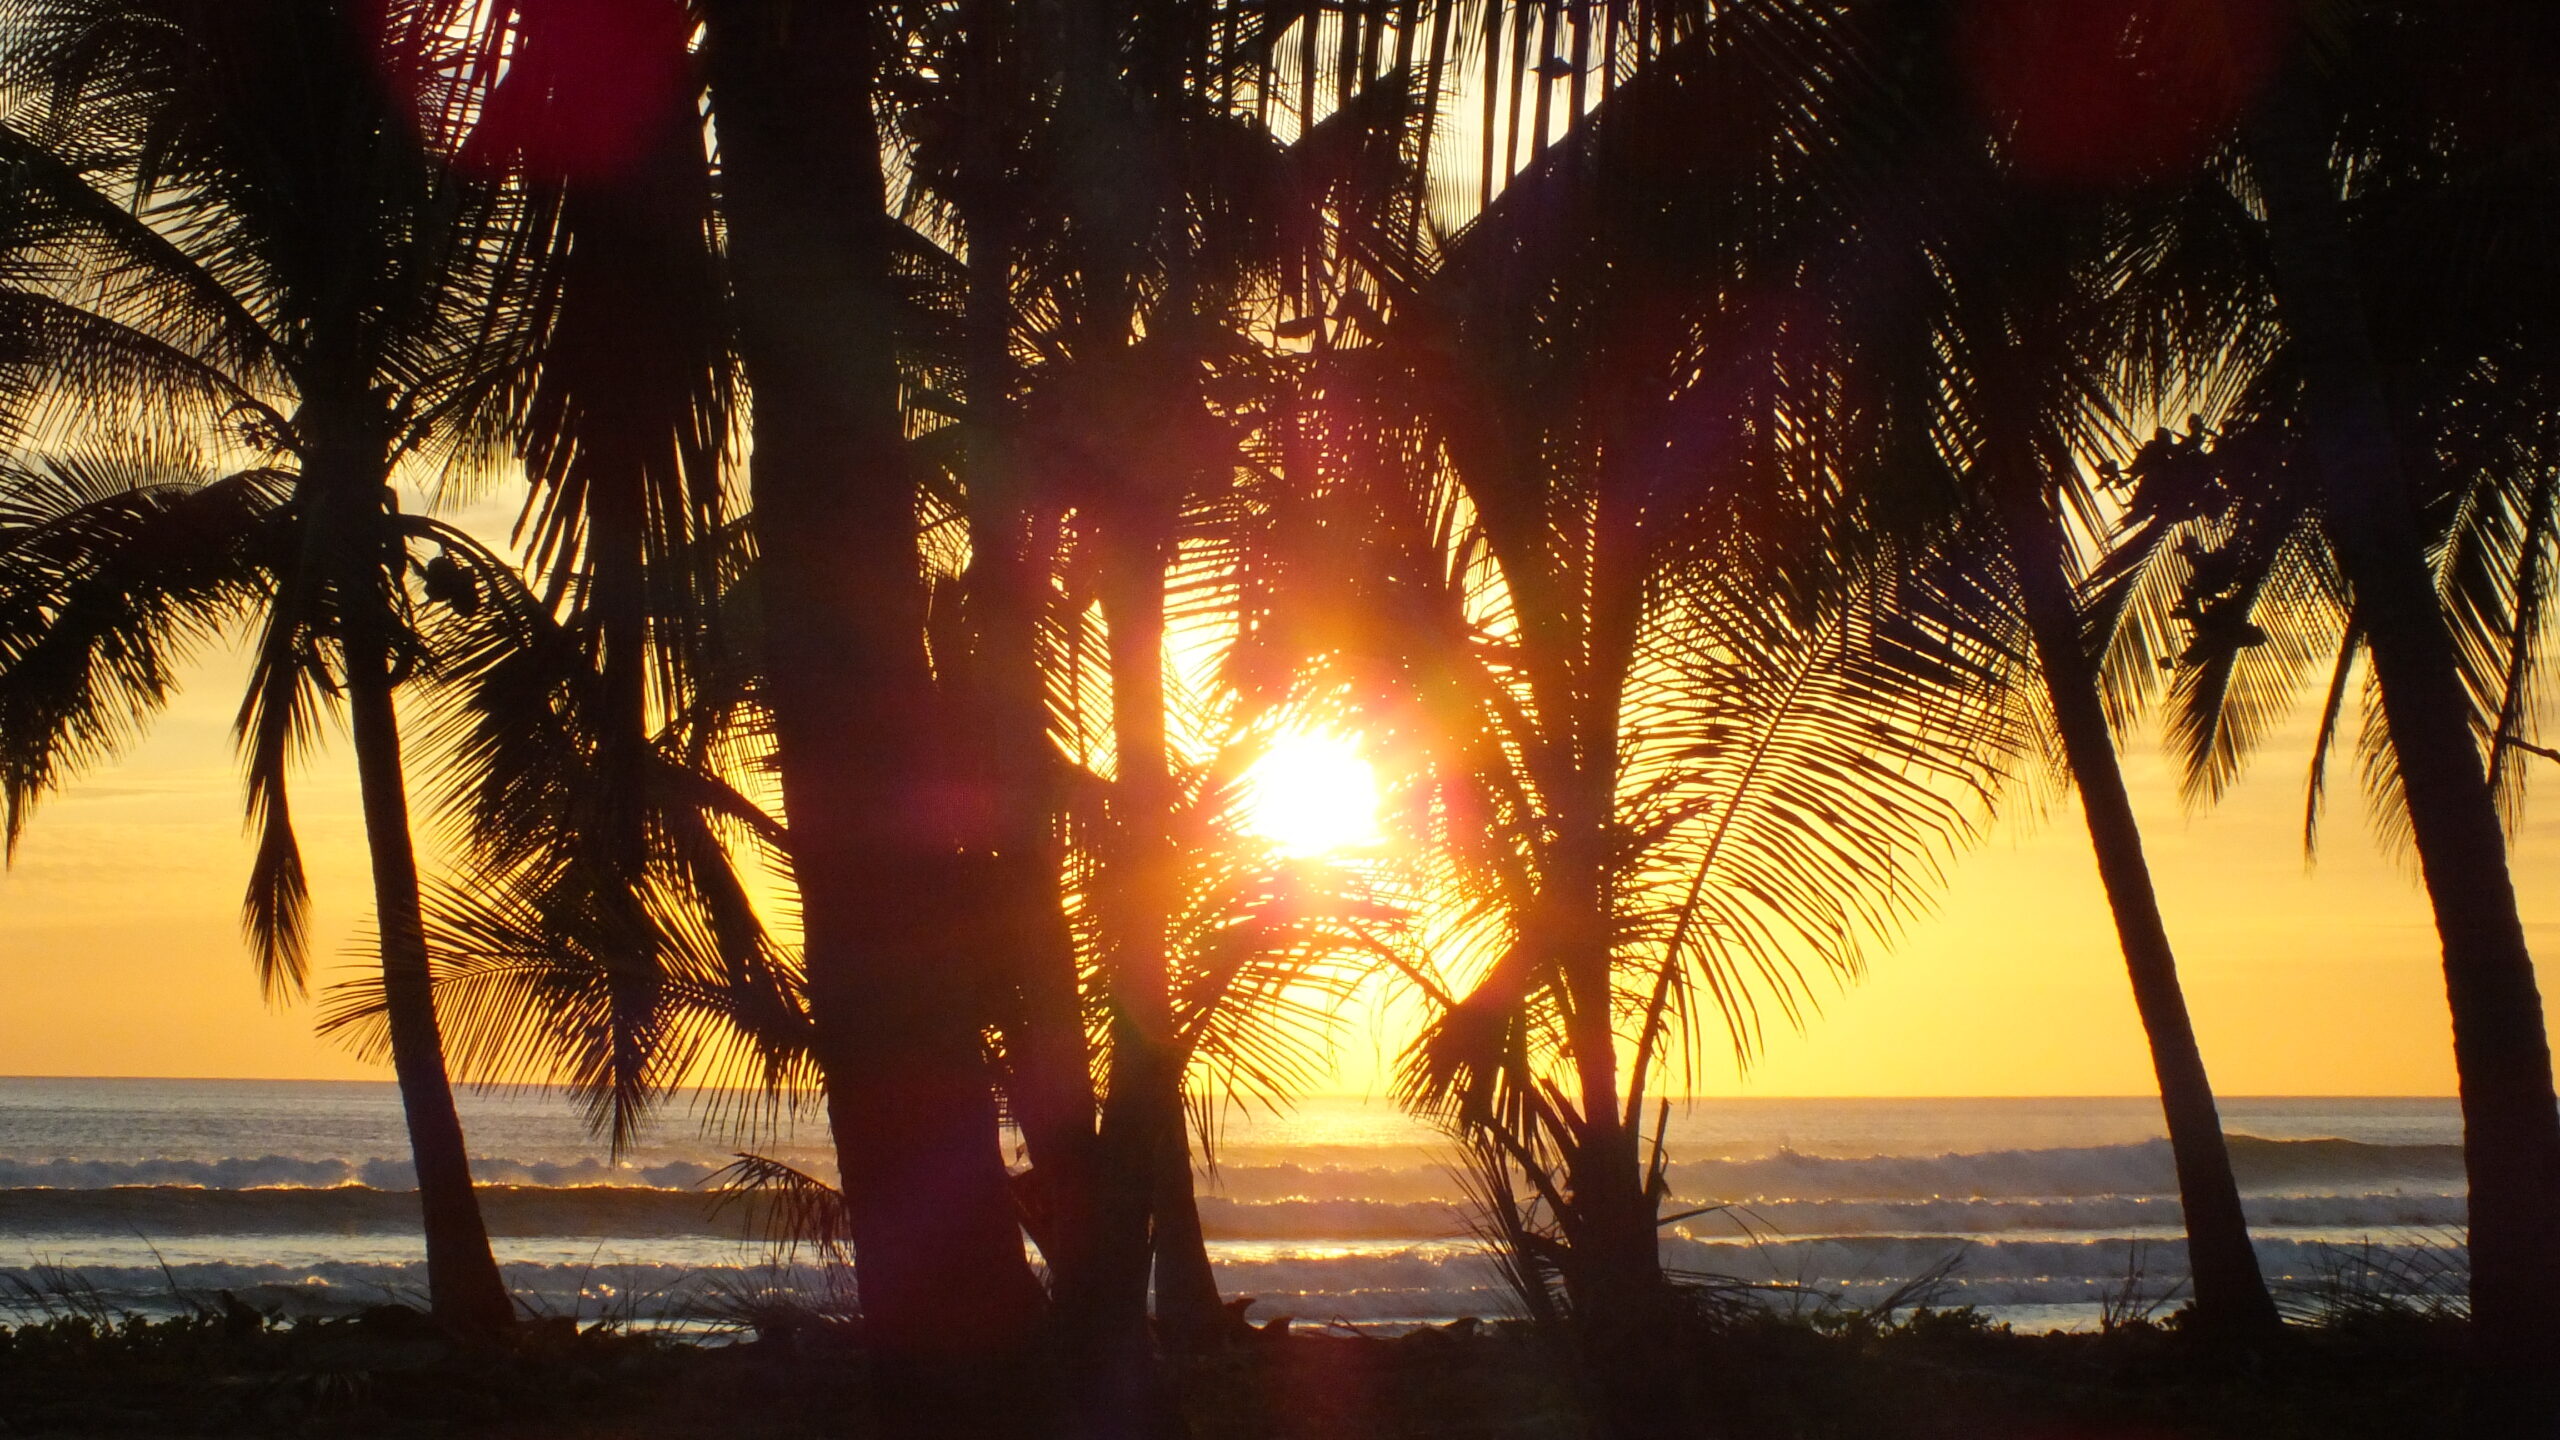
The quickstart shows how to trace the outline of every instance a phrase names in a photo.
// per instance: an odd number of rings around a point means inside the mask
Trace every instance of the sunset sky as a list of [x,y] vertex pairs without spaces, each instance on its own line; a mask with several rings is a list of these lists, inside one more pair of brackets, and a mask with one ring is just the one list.
[[[235,653],[210,656],[143,745],[40,807],[0,890],[0,1074],[389,1078],[311,1034],[313,1007],[263,1005],[238,930],[238,898],[250,858],[229,731],[244,661]],[[2449,1094],[2454,1078],[2436,942],[2412,861],[2379,849],[2344,756],[2318,864],[2306,866],[2297,839],[2310,716],[2299,712],[2219,808],[2191,816],[2179,805],[2172,768],[2147,731],[2128,757],[2128,771],[2195,1018],[2217,1088],[2228,1094]],[[2041,807],[2014,800],[1991,832],[1958,861],[1936,907],[1845,989],[1823,982],[1823,1009],[1804,1034],[1779,1032],[1748,1075],[1715,1063],[1699,1078],[1702,1090],[1777,1095],[2064,1095],[2148,1093],[2150,1069],[2075,802],[2063,794]],[[368,885],[351,763],[342,740],[297,783],[294,806],[315,900],[315,987],[359,964]],[[2560,803],[2545,799],[2518,839],[2516,871],[2530,937],[2547,966],[2560,961]],[[1400,1034],[1380,1023],[1350,1026],[1332,1089],[1377,1090]],[[494,496],[457,520],[491,537],[503,533],[512,508]],[[1458,104],[1460,153],[1472,153],[1472,105]]]
[[[237,929],[237,900],[249,859],[228,732],[241,661],[212,656],[146,743],[39,810],[0,889],[0,1074],[388,1078],[311,1034],[311,1006],[272,1011],[261,1003]],[[2295,841],[2306,730],[2299,719],[2217,811],[2182,815],[2168,764],[2147,741],[2131,758],[2136,796],[2203,1043],[2218,1087],[2227,1094],[2449,1094],[2453,1078],[2436,946],[2412,867],[2379,851],[2352,789],[2337,797],[2319,864],[2306,870]],[[1748,1077],[1711,1066],[1701,1089],[1775,1095],[2098,1094],[2146,1092],[2148,1065],[2076,809],[2064,802],[2035,817],[2020,804],[1959,864],[1936,912],[1875,961],[1866,981],[1832,992],[1806,1035],[1780,1034]],[[296,809],[317,902],[315,960],[322,982],[357,960],[367,885],[351,765],[341,742],[299,784]],[[2547,800],[2522,834],[2517,877],[2538,954],[2560,954],[2560,820]],[[1379,1027],[1353,1027],[1333,1088],[1356,1092],[1379,1084]]]

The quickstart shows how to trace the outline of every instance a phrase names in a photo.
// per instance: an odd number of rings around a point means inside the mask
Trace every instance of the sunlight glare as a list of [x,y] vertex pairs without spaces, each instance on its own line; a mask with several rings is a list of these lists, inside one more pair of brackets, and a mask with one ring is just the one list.
[[1245,774],[1246,827],[1293,856],[1304,858],[1371,845],[1380,840],[1379,797],[1374,772],[1353,739],[1332,733],[1295,731],[1280,735]]

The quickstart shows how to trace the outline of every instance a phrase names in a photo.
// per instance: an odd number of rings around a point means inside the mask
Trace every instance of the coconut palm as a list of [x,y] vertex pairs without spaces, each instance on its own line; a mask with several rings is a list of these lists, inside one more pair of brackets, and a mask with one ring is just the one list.
[[1887,98],[1897,122],[1848,164],[1845,243],[1860,257],[1851,388],[1880,421],[1858,481],[1890,493],[1946,563],[1978,579],[1961,593],[1983,607],[1974,622],[2025,661],[2015,699],[2077,790],[2158,1081],[2187,1230],[2196,1322],[2228,1337],[2262,1336],[2279,1318],[2252,1248],[2223,1132],[2116,751],[2113,720],[2137,714],[2159,672],[2158,629],[2121,623],[2127,593],[2112,574],[2083,598],[2089,543],[2113,504],[2095,485],[2129,449],[2126,418],[2208,393],[2220,360],[2262,338],[2247,303],[2177,306],[2201,257],[2160,249],[2143,213],[2128,214],[2108,191],[2055,183],[2037,99],[1965,70],[1963,44],[1942,19],[1873,13],[1860,25],[1876,52],[1940,57],[1899,71]]
[[[1165,736],[1164,630],[1173,569],[1201,573],[1200,543],[1231,548],[1250,505],[1239,498],[1237,438],[1279,381],[1251,332],[1255,318],[1378,232],[1409,233],[1401,84],[1374,88],[1284,145],[1239,105],[1234,20],[1199,7],[1095,6],[1049,16],[964,6],[906,117],[923,224],[966,246],[967,297],[957,373],[968,397],[951,479],[970,528],[966,686],[981,699],[978,736],[992,912],[1013,995],[1005,1026],[1008,1093],[1022,1122],[1066,1332],[1135,1334],[1144,1312],[1149,1192],[1189,1212],[1172,955],[1162,937],[1181,893],[1170,838],[1182,761]],[[1036,639],[1054,600],[1060,540],[1078,536],[1110,638],[1118,762],[1112,779],[1114,935],[1099,973],[1115,1014],[1097,1099],[1060,897],[1056,824],[1066,808]],[[1207,1330],[1217,1299],[1196,1237],[1157,1252],[1159,1317],[1174,1334]]]
[[[2244,139],[2250,174],[2265,206],[2270,271],[2279,316],[2298,345],[2305,446],[2322,486],[2324,516],[2373,668],[2409,828],[2441,937],[2465,1116],[2473,1295],[2481,1358],[2494,1374],[2546,1388],[2560,1330],[2543,1299],[2560,1279],[2560,1116],[2540,1001],[2497,812],[2452,632],[2430,581],[2418,486],[2402,458],[2404,426],[2397,422],[2334,159],[2341,146],[2313,56],[2296,55],[2251,120]],[[2548,30],[2488,26],[2470,36],[2473,62]],[[2510,144],[2545,145],[2549,120],[2528,120]],[[2416,135],[2344,136],[2348,153]],[[2496,118],[2460,138],[2497,147]],[[2516,318],[2548,333],[2545,317],[2527,309]]]
[[2335,656],[2312,768],[2308,844],[2329,752],[2361,656],[2372,660],[2365,756],[2387,831],[2414,841],[2442,933],[2474,1191],[2472,1243],[2483,1359],[2509,1376],[2545,1370],[2556,1338],[2533,1296],[2560,1271],[2552,1236],[2560,1142],[2538,1001],[2497,830],[2501,789],[2512,807],[2524,779],[2513,754],[2540,669],[2539,576],[2547,563],[2549,443],[2542,418],[2554,326],[2548,277],[2514,260],[2548,239],[2547,105],[2512,66],[2550,36],[2538,17],[2339,6],[2323,44],[2282,61],[2281,37],[2230,36],[2218,63],[2264,87],[2255,115],[2185,190],[2147,207],[2158,236],[2195,257],[2168,312],[2225,316],[2204,352],[2220,399],[2183,439],[2163,432],[2142,454],[2111,582],[2137,628],[2172,637],[2180,733],[2195,793],[2216,794],[2290,701],[2299,676],[2322,656]]
[[900,413],[899,320],[877,100],[892,17],[867,6],[713,2],[701,9],[743,372],[754,397],[749,476],[761,599],[762,671],[803,922],[812,1046],[825,1081],[884,1414],[940,1435],[1010,1428],[996,1372],[1012,1368],[1037,1326],[1044,1297],[1025,1259],[999,1142],[976,959],[948,924],[969,902],[947,781],[954,772],[926,645],[925,574],[916,538],[920,484]]
[[[481,359],[471,314],[494,269],[489,192],[451,176],[430,153],[443,115],[410,107],[450,56],[447,6],[350,7],[310,0],[218,5],[32,0],[9,8],[8,85],[23,100],[8,140],[15,157],[16,301],[45,324],[14,360],[25,391],[46,399],[18,417],[26,444],[71,458],[131,430],[188,436],[206,464],[239,478],[191,484],[188,470],[134,471],[124,494],[94,493],[106,511],[197,511],[256,493],[268,507],[251,577],[189,600],[190,559],[172,551],[169,596],[155,599],[147,549],[94,549],[56,581],[97,600],[119,585],[162,653],[136,669],[118,660],[118,629],[38,597],[9,683],[27,687],[11,782],[22,800],[120,739],[168,693],[167,660],[220,622],[254,622],[261,631],[240,724],[259,848],[245,918],[271,991],[298,989],[304,964],[303,885],[286,780],[323,712],[343,700],[351,723],[372,869],[390,1042],[416,1160],[435,1313],[460,1333],[489,1334],[513,1317],[474,1198],[431,991],[395,688],[432,660],[413,636],[411,574],[423,543],[467,553],[464,538],[399,511],[390,481],[411,457],[471,458],[451,422],[453,397]],[[43,524],[29,554],[97,517],[66,509]],[[101,473],[79,460],[56,474]]]
[[[1060,737],[1079,774],[1068,790],[1068,900],[1091,1008],[1102,1017],[1104,1089],[1121,1097],[1095,1117],[1104,1153],[1129,1166],[1147,1194],[1103,1197],[1137,1220],[1120,1280],[1143,1285],[1152,1253],[1155,1328],[1167,1344],[1191,1348],[1216,1341],[1225,1324],[1194,1201],[1192,1131],[1206,1150],[1216,1106],[1241,1103],[1278,1110],[1317,1072],[1334,1035],[1335,1009],[1362,979],[1401,957],[1404,913],[1374,865],[1291,859],[1247,829],[1246,771],[1290,709],[1281,697],[1237,685],[1234,620],[1244,587],[1234,543],[1235,489],[1194,499],[1157,571],[1135,563],[1113,539],[1114,520],[1094,518],[1074,545],[1055,628],[1057,686],[1069,702]],[[1142,1106],[1162,1112],[1140,1136],[1158,1148],[1153,1158],[1132,1154]],[[1120,1323],[1142,1315],[1142,1296],[1121,1294]]]
[[1565,1239],[1561,1279],[1619,1433],[1655,1433],[1678,1422],[1675,1383],[1651,1353],[1671,1312],[1656,1241],[1660,1172],[1640,1144],[1647,1094],[1716,1027],[1747,1057],[1770,1016],[1795,1018],[1810,1001],[1808,965],[1853,972],[1864,944],[1920,901],[1942,847],[1963,830],[2013,743],[1989,681],[1998,655],[1874,536],[1835,464],[1858,416],[1839,385],[1843,315],[1809,238],[1832,218],[1793,171],[1830,137],[1797,77],[1764,63],[1770,47],[1831,45],[1824,28],[1790,16],[1739,18],[1659,57],[1449,243],[1438,271],[1391,302],[1377,346],[1336,351],[1307,406],[1303,443],[1336,507],[1303,544],[1298,584],[1316,594],[1303,648],[1331,658],[1384,733],[1401,737],[1430,841],[1446,849],[1462,917],[1444,1007],[1408,1056],[1407,1098],[1487,1135],[1542,1178]]
[[[475,16],[481,97],[457,158],[465,170],[506,183],[517,202],[503,300],[489,312],[510,364],[475,377],[472,423],[523,459],[531,486],[521,533],[543,604],[506,576],[484,576],[446,644],[459,659],[437,680],[439,735],[455,754],[456,848],[474,860],[472,912],[449,917],[449,932],[479,930],[496,948],[447,952],[492,988],[464,1022],[507,1055],[503,977],[572,989],[524,1012],[551,1015],[549,1060],[590,1096],[595,1120],[619,1144],[716,1039],[743,1040],[762,1060],[735,1078],[777,1081],[782,1055],[805,1057],[787,975],[722,841],[771,846],[781,827],[722,777],[751,769],[721,747],[753,689],[729,628],[752,565],[728,493],[735,364],[686,11],[668,4],[485,6]],[[566,954],[540,955],[545,936]]]

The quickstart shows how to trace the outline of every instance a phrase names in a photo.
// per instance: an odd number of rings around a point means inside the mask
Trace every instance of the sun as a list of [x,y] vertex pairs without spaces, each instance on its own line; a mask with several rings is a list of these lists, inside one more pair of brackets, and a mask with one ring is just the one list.
[[1292,731],[1281,734],[1244,775],[1245,827],[1294,857],[1307,858],[1376,844],[1381,838],[1377,778],[1354,739],[1327,731]]

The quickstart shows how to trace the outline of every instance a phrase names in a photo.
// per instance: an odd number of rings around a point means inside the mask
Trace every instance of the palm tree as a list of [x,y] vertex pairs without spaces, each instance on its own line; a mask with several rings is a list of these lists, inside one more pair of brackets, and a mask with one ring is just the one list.
[[490,313],[512,364],[475,376],[475,425],[523,458],[531,488],[521,528],[539,601],[507,573],[470,577],[474,605],[447,623],[454,661],[435,677],[440,737],[457,758],[452,815],[459,851],[475,859],[472,912],[448,917],[450,936],[476,931],[495,948],[443,951],[495,991],[470,1005],[476,1052],[520,1058],[503,1036],[522,1033],[494,998],[512,984],[567,986],[525,1014],[552,1014],[550,1056],[591,1098],[598,1127],[624,1143],[649,1107],[721,1036],[763,1057],[739,1078],[774,1083],[801,1021],[786,973],[722,841],[770,846],[781,830],[710,763],[742,697],[730,591],[751,573],[734,521],[727,464],[736,414],[734,353],[686,10],[665,4],[486,6],[474,17],[481,65],[463,78],[481,93],[457,163],[506,184],[518,202],[505,298]]
[[[2507,863],[2505,840],[2450,629],[2429,575],[2418,493],[2401,459],[2403,439],[2365,300],[2334,157],[2340,148],[2314,57],[2298,55],[2252,117],[2244,136],[2250,174],[2265,206],[2268,254],[2278,313],[2298,348],[2304,439],[2322,486],[2323,514],[2372,663],[2409,827],[2441,938],[2464,1108],[2474,1312],[2480,1360],[2501,1383],[2544,1386],[2560,1344],[2560,1321],[2543,1301],[2560,1279],[2560,1117],[2540,997]],[[2479,40],[2503,46],[2516,38],[2490,29]]]
[[[1252,331],[1255,314],[1342,260],[1345,234],[1391,223],[1409,193],[1400,84],[1361,97],[1284,146],[1235,102],[1233,21],[1201,7],[1093,6],[1046,17],[966,6],[929,67],[938,81],[908,115],[917,181],[934,202],[918,220],[966,246],[967,293],[958,368],[968,398],[953,483],[969,525],[967,686],[980,700],[979,757],[992,911],[1014,991],[1005,1030],[1008,1090],[1024,1130],[1066,1334],[1142,1336],[1148,1251],[1155,1250],[1159,1320],[1170,1334],[1205,1333],[1218,1315],[1204,1255],[1191,1226],[1173,955],[1164,937],[1181,897],[1170,839],[1182,767],[1165,734],[1164,630],[1176,559],[1199,542],[1234,544],[1240,431],[1277,382]],[[1055,597],[1057,549],[1071,535],[1095,558],[1093,593],[1108,624],[1116,743],[1108,889],[1117,921],[1100,974],[1114,1018],[1100,1099],[1089,1068],[1059,881],[1058,819],[1067,811],[1036,642]],[[1178,1214],[1159,1214],[1149,1246],[1151,1193]]]
[[[469,313],[492,267],[489,196],[439,167],[426,145],[436,119],[389,104],[385,77],[431,76],[446,59],[450,15],[434,4],[357,11],[321,0],[206,6],[118,0],[28,0],[9,9],[9,83],[37,100],[12,133],[17,237],[31,265],[13,300],[47,327],[14,361],[26,391],[66,399],[22,416],[26,438],[45,448],[80,430],[112,438],[158,395],[182,397],[192,409],[148,418],[184,426],[237,477],[198,487],[143,471],[98,514],[66,510],[29,537],[30,554],[119,510],[195,512],[218,496],[273,492],[250,578],[191,600],[188,559],[172,556],[167,595],[155,595],[150,552],[112,545],[85,553],[53,580],[95,600],[117,593],[168,643],[197,640],[218,622],[255,618],[263,629],[241,725],[259,848],[246,919],[271,990],[298,988],[303,965],[302,878],[287,805],[286,776],[323,708],[343,695],[351,723],[372,866],[390,1044],[416,1161],[435,1314],[457,1332],[486,1336],[513,1318],[474,1197],[433,1001],[395,688],[426,659],[410,632],[412,546],[427,540],[467,549],[463,538],[398,512],[389,483],[402,461],[456,443],[448,402],[477,362]],[[10,742],[19,797],[56,783],[59,765],[91,757],[166,696],[166,669],[122,670],[117,627],[35,597],[8,682],[29,692]]]
[[964,599],[969,772],[982,823],[972,847],[982,858],[982,941],[995,972],[1003,1088],[1031,1164],[1015,1179],[1020,1208],[1051,1269],[1054,1292],[1080,1290],[1095,1226],[1097,1098],[1076,955],[1064,897],[1066,778],[1051,731],[1050,685],[1041,660],[1055,589],[1055,506],[1038,498],[1020,461],[1022,258],[1035,233],[1028,147],[1043,118],[1042,93],[1032,82],[1044,63],[1025,15],[1009,0],[978,0],[957,9],[931,58],[944,83],[909,111],[916,175],[945,206],[965,252],[956,369],[966,401],[960,437],[969,559],[959,587]]
[[750,487],[758,556],[764,679],[803,918],[812,1043],[827,1090],[884,1418],[938,1435],[1010,1429],[1001,1376],[1014,1368],[1038,1321],[1043,1297],[1026,1261],[998,1142],[996,1100],[980,1037],[976,956],[955,947],[949,924],[969,900],[945,782],[954,772],[925,643],[925,576],[916,538],[919,482],[900,414],[897,300],[877,101],[890,16],[867,6],[711,0],[701,10],[744,373],[754,396]]
[[1617,1433],[1658,1433],[1678,1423],[1677,1382],[1658,1354],[1671,1300],[1656,1251],[1660,1164],[1641,1147],[1647,1093],[1718,1018],[1738,1053],[1756,1050],[1767,1010],[1792,1020],[1808,1001],[1806,962],[1853,972],[1863,944],[1914,905],[2012,743],[1988,685],[1989,647],[1897,564],[1842,492],[1841,320],[1800,243],[1826,217],[1791,172],[1827,132],[1807,93],[1763,62],[1769,46],[1829,46],[1822,27],[1740,16],[1655,59],[1452,241],[1437,272],[1390,303],[1381,344],[1335,351],[1308,404],[1304,445],[1336,507],[1302,547],[1316,601],[1305,648],[1331,657],[1387,733],[1414,737],[1404,770],[1427,780],[1421,805],[1468,923],[1445,1008],[1407,1058],[1407,1098],[1486,1135],[1524,1166],[1563,1226],[1563,1286]]
[[2049,733],[2079,797],[2157,1077],[2187,1226],[2196,1323],[2228,1337],[2262,1337],[2280,1318],[2254,1255],[2225,1139],[2117,755],[2111,716],[2134,713],[2158,672],[2155,628],[2121,623],[2129,592],[2110,574],[2083,599],[2081,535],[2097,529],[2110,501],[2092,489],[2094,467],[2126,452],[2124,415],[2161,409],[2203,391],[2220,356],[2250,343],[2248,306],[2199,307],[2205,326],[2166,321],[2159,273],[2186,261],[2145,248],[2154,232],[2102,192],[2050,184],[2041,117],[1987,84],[1963,85],[1962,45],[1932,18],[1911,34],[1882,14],[1860,26],[1873,54],[1939,54],[1939,63],[1903,67],[1886,103],[1898,121],[1848,166],[1847,243],[1860,256],[1851,387],[1880,420],[1860,483],[1896,490],[1918,538],[1979,582],[1961,592],[1984,607],[1974,620],[2033,663],[2017,702],[2041,712],[2020,720]]
[[[2472,1249],[2482,1357],[2494,1375],[2535,1375],[2560,1340],[2532,1296],[2560,1275],[2553,1216],[2560,1215],[2560,1140],[2538,998],[2505,863],[2496,792],[2523,779],[2506,758],[2537,669],[2540,553],[2548,543],[2548,447],[2539,404],[2548,387],[2552,290],[2538,268],[2513,262],[2546,239],[2549,180],[2532,156],[2549,119],[2539,89],[2510,68],[2549,35],[2538,18],[2339,7],[2321,44],[2284,59],[2279,37],[2221,33],[2202,59],[2216,86],[2258,80],[2264,93],[2234,142],[2169,193],[2136,202],[2179,271],[2165,313],[2207,318],[2196,353],[2225,406],[2216,424],[2146,446],[2109,585],[2135,630],[2180,631],[2178,725],[2196,792],[2218,792],[2319,653],[2336,656],[2313,760],[2308,845],[2328,751],[2360,656],[2374,661],[2367,757],[2387,826],[2414,841],[2442,933],[2474,1191]],[[2175,63],[2182,43],[2150,38]]]

